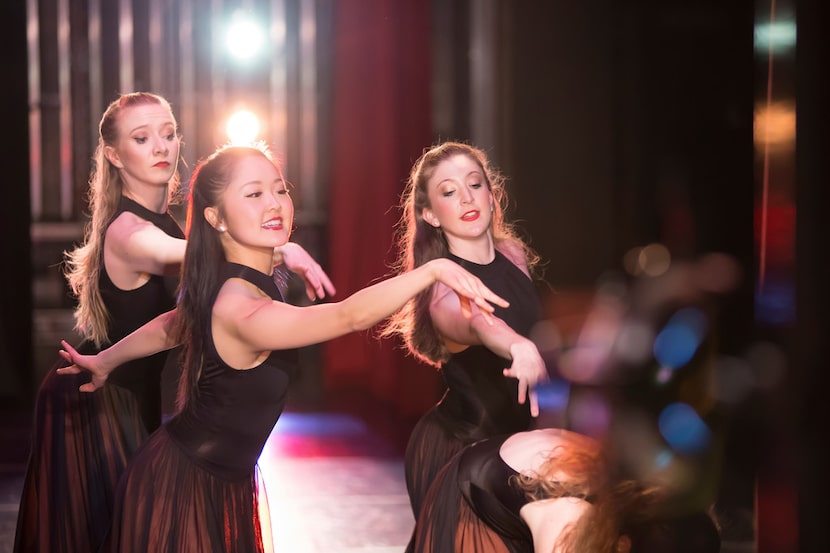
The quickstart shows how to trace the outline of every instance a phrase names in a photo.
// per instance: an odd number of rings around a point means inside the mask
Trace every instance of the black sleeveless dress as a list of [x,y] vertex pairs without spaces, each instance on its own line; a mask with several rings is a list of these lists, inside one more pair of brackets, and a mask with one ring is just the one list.
[[[155,356],[135,361],[116,369],[106,386],[92,394],[78,392],[79,385],[90,380],[88,373],[77,375],[56,375],[55,368],[66,365],[62,358],[45,376],[37,393],[33,423],[32,448],[22,493],[15,538],[14,552],[62,552],[95,551],[101,543],[111,520],[114,489],[127,463],[148,434],[161,424],[161,390],[160,375],[167,358],[166,352]],[[173,308],[178,278],[154,275],[142,286],[133,290],[120,290],[110,280],[102,260],[99,287],[110,317],[108,337],[114,343],[155,317]],[[156,213],[123,196],[111,221],[124,212],[130,212],[150,222],[172,237],[184,239],[184,234],[175,219],[168,213]],[[84,340],[77,348],[82,353],[91,354],[97,351],[93,343]]]
[[505,435],[480,441],[465,448],[443,467],[427,494],[417,524],[412,551],[419,553],[439,553],[451,551],[458,553],[494,552],[499,553],[531,553],[533,549],[532,536],[528,527],[520,516],[520,509],[530,500],[512,479],[519,474],[503,461],[499,453],[502,445],[509,436]]
[[[529,429],[532,420],[528,403],[518,404],[518,380],[504,376],[502,370],[510,366],[510,360],[499,357],[484,346],[473,346],[452,356],[440,369],[448,389],[441,400],[416,425],[409,439],[405,456],[405,467],[407,487],[414,515],[417,519],[426,491],[440,469],[464,446],[485,438]],[[532,280],[501,253],[497,251],[494,259],[490,264],[480,265],[449,254],[451,259],[479,278],[493,291],[510,302],[509,308],[496,307],[495,314],[520,335],[527,337],[542,315],[541,305]]]
[[[501,447],[510,436],[505,435],[483,440],[466,447],[441,469],[426,495],[417,523],[411,551],[418,553],[533,553],[533,538],[529,528],[520,515],[521,508],[532,500],[519,488],[514,478],[518,473],[503,460],[500,453]],[[704,510],[676,513],[669,511],[655,519],[623,522],[622,532],[631,539],[631,552],[644,553],[719,553],[721,546],[719,532],[712,518]],[[583,499],[595,504],[597,497],[591,496]]]
[[[204,365],[195,393],[187,405],[149,438],[131,462],[119,486],[112,529],[105,545],[104,551],[140,553],[227,552],[249,553],[265,551],[261,525],[270,525],[270,520],[260,520],[256,462],[268,437],[284,408],[288,387],[296,367],[296,350],[275,351],[259,366],[246,370],[235,370],[221,360],[210,335],[205,340]],[[282,301],[279,290],[271,277],[241,265],[225,262],[219,286],[230,278],[241,278],[254,284],[274,299]]]

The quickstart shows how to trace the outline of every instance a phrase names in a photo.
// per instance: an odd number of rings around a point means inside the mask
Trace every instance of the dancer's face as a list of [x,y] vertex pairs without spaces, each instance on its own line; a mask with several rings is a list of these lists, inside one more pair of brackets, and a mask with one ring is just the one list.
[[110,162],[120,171],[124,184],[128,187],[137,183],[143,183],[153,185],[167,185],[175,173],[179,156],[179,140],[173,115],[167,107],[161,104],[142,104],[122,109],[118,116],[118,139],[115,145],[106,147],[105,154]]
[[206,215],[216,228],[221,225],[232,239],[239,244],[247,247],[272,249],[288,242],[293,224],[294,206],[281,172],[273,162],[261,155],[251,155],[240,159],[233,172],[231,180],[222,195],[222,205],[221,212],[216,208],[207,208]]
[[458,154],[447,159],[438,164],[427,184],[430,207],[423,210],[422,216],[426,222],[442,229],[448,238],[478,238],[490,231],[493,199],[481,166],[465,154]]

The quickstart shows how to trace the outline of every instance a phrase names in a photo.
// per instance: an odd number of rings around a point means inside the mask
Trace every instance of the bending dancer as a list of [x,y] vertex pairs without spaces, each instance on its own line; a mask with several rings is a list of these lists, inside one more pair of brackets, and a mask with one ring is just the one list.
[[[419,514],[412,551],[419,553],[530,553],[717,553],[721,547],[718,527],[707,512],[715,501],[711,477],[716,476],[724,414],[712,408],[711,388],[699,381],[700,389],[687,385],[677,388],[686,374],[703,375],[713,362],[715,308],[713,294],[731,291],[739,275],[735,261],[721,254],[707,254],[699,262],[676,261],[660,276],[635,279],[630,286],[613,286],[613,296],[600,295],[577,344],[559,360],[567,375],[592,375],[593,386],[637,387],[637,403],[619,400],[608,404],[618,422],[599,432],[602,442],[575,432],[550,428],[497,436],[469,445],[445,465],[431,484]],[[699,427],[693,418],[663,426],[666,420],[652,420],[645,413],[655,403],[667,405],[678,400],[664,396],[666,388],[682,389],[684,400],[703,406],[710,419]],[[677,374],[659,376],[665,367]]]
[[[179,268],[185,252],[184,233],[167,209],[172,196],[177,192],[180,142],[176,121],[168,102],[158,95],[138,92],[122,95],[109,105],[99,124],[99,139],[89,186],[89,212],[92,218],[86,230],[84,243],[67,254],[66,276],[78,302],[75,311],[76,328],[85,339],[78,349],[88,354],[116,341],[174,306]],[[111,519],[114,489],[126,465],[144,439],[161,424],[161,372],[166,360],[166,352],[125,364],[112,373],[107,387],[96,395],[80,394],[78,388],[90,378],[86,375],[57,377],[53,369],[45,376],[37,393],[31,452],[20,503],[14,551],[51,553],[95,551],[102,541]],[[290,243],[275,253],[275,259],[305,277],[310,298],[334,292],[328,277],[301,247]]]
[[511,303],[507,308],[496,307],[494,324],[487,324],[482,316],[463,317],[459,299],[440,283],[423,292],[392,318],[382,333],[386,336],[401,335],[412,355],[441,370],[448,389],[441,400],[416,424],[407,446],[405,464],[407,486],[412,508],[417,520],[423,497],[439,469],[463,446],[490,436],[527,430],[538,411],[533,385],[547,377],[544,361],[528,335],[541,316],[541,306],[530,275],[539,258],[517,235],[503,216],[507,199],[502,176],[492,167],[484,151],[464,143],[446,142],[427,150],[413,166],[404,195],[402,218],[399,225],[401,255],[396,269],[403,274],[434,259],[448,258],[479,277],[488,287]]
[[421,553],[530,553],[534,552],[571,553],[716,553],[720,550],[720,537],[715,523],[705,512],[673,513],[669,511],[669,495],[662,486],[615,475],[599,443],[588,437],[565,430],[549,428],[486,439],[469,446],[444,467],[429,490],[417,524],[414,551]]
[[467,313],[474,303],[480,313],[491,313],[490,301],[505,307],[506,302],[487,289],[480,280],[449,260],[439,259],[358,292],[341,302],[299,308],[285,304],[269,275],[273,248],[288,242],[293,218],[293,205],[280,169],[262,147],[225,147],[215,153],[197,167],[191,182],[187,221],[188,238],[177,310],[155,319],[108,350],[91,357],[79,355],[66,343],[65,358],[76,364],[59,372],[72,375],[85,368],[93,373],[92,381],[80,387],[85,392],[101,387],[114,366],[182,343],[184,348],[184,366],[179,388],[180,412],[153,434],[133,459],[121,480],[106,550],[138,552],[224,551],[249,553],[266,549],[257,506],[256,463],[266,440],[281,413],[294,367],[292,350],[372,326],[404,305],[411,297],[439,281],[457,293]]

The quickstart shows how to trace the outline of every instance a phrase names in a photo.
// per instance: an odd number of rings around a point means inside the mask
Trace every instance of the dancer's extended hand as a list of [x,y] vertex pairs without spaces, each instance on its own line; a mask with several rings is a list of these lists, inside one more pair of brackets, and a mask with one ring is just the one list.
[[493,324],[492,314],[494,310],[493,304],[503,307],[509,307],[509,302],[492,292],[480,279],[449,259],[439,258],[429,262],[434,272],[435,279],[452,289],[459,297],[462,312],[467,318],[472,316],[471,302],[475,303],[489,323]]
[[305,249],[293,242],[289,242],[275,250],[275,262],[280,262],[292,272],[300,276],[304,281],[308,298],[312,301],[323,298],[327,295],[332,296],[337,292],[329,277],[322,268],[310,255]]
[[517,378],[519,382],[518,401],[522,404],[529,400],[531,415],[536,418],[539,414],[538,396],[534,388],[537,384],[548,380],[546,366],[535,344],[529,340],[523,340],[511,345],[510,350],[512,360],[511,367],[504,369],[503,374],[508,377]]
[[64,349],[60,350],[59,354],[72,365],[56,369],[57,373],[62,375],[71,374],[79,374],[84,371],[91,373],[93,379],[88,383],[86,383],[79,387],[80,392],[93,392],[104,385],[112,369],[108,367],[100,360],[98,355],[84,355],[80,354],[68,343],[62,339],[61,344]]

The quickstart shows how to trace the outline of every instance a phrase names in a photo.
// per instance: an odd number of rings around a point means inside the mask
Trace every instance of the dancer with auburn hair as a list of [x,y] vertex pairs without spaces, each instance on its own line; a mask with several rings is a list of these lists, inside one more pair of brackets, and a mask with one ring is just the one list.
[[384,337],[399,335],[415,358],[439,368],[448,388],[441,400],[417,423],[408,442],[405,461],[406,483],[416,520],[428,487],[444,464],[464,446],[487,437],[529,429],[539,410],[533,386],[547,378],[545,363],[529,335],[543,313],[531,276],[539,259],[503,216],[507,199],[503,178],[482,150],[461,142],[444,142],[425,151],[412,168],[403,197],[403,213],[399,225],[400,256],[396,269],[402,275],[436,259],[447,258],[478,276],[491,289],[510,302],[509,308],[496,307],[494,324],[487,324],[483,316],[464,317],[457,296],[439,282],[420,294],[390,320],[383,330]]
[[[711,369],[716,366],[715,352],[717,311],[716,295],[731,291],[739,279],[739,267],[729,256],[714,253],[694,262],[674,260],[661,275],[640,277],[601,289],[575,344],[559,356],[560,373],[574,378],[589,374],[595,391],[605,387],[613,396],[605,404],[608,426],[593,426],[594,437],[554,427],[488,437],[466,447],[439,471],[429,488],[418,517],[412,551],[419,553],[533,553],[718,553],[721,542],[718,525],[710,513],[717,502],[716,491],[725,412],[713,407]],[[589,419],[605,409],[594,407]]]
[[587,436],[561,429],[547,428],[482,440],[464,449],[444,467],[429,490],[419,518],[413,550],[419,553],[527,553],[538,552],[561,553],[717,553],[720,549],[720,537],[713,519],[704,512],[674,513],[670,506],[670,494],[663,485],[617,474],[601,443]]

